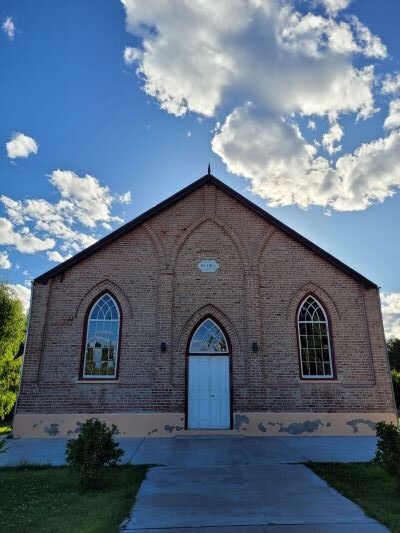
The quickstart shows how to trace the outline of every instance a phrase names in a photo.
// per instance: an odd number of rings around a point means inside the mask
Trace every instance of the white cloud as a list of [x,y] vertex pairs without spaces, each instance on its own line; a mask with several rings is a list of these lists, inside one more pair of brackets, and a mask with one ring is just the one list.
[[391,101],[389,107],[389,113],[387,117],[384,122],[384,128],[387,129],[392,129],[400,127],[400,99],[396,99],[396,100]]
[[212,148],[222,159],[230,172],[243,176],[251,180],[251,190],[270,201],[270,205],[286,205],[297,203],[306,207],[310,201],[307,196],[307,189],[312,187],[307,176],[316,149],[311,145],[307,144],[296,125],[273,116],[261,118],[259,112],[250,103],[243,107],[235,109],[228,117],[212,141]]
[[32,138],[22,133],[14,133],[11,140],[6,143],[7,156],[11,159],[20,158],[24,158],[28,157],[32,153],[37,155],[38,149],[38,145],[36,141]]
[[[309,13],[303,16],[291,8],[289,4],[271,0],[264,3],[243,0],[188,2],[122,0],[127,14],[127,27],[131,32],[141,35],[143,40],[143,54],[137,70],[144,83],[145,91],[156,98],[163,109],[178,116],[190,111],[211,117],[226,98],[241,98],[243,94],[249,99],[277,112],[298,112],[321,115],[343,112],[359,112],[364,118],[374,112],[372,89],[373,68],[356,69],[352,64],[351,53],[358,52],[368,56],[372,53],[370,43],[365,44],[366,37],[362,33],[362,42],[358,42],[358,34],[353,25]],[[146,27],[158,30],[146,31]]]
[[400,293],[382,293],[381,297],[382,307],[382,311],[385,333],[387,338],[393,337],[400,338]]
[[347,8],[352,0],[320,0],[320,1],[324,6],[328,14],[335,16],[338,12]]
[[48,251],[47,254],[48,259],[51,261],[57,262],[61,262],[65,261],[71,257],[73,256],[70,254],[63,256],[57,251]]
[[124,60],[125,64],[130,65],[136,62],[142,61],[143,53],[141,50],[133,47],[125,47],[123,57],[124,55]]
[[344,132],[340,125],[336,122],[336,123],[332,124],[328,132],[323,135],[322,140],[322,144],[329,154],[332,155],[337,152],[341,151],[342,147],[341,145],[334,145],[340,142],[344,134]]
[[125,193],[120,195],[116,195],[116,201],[119,203],[126,204],[130,204],[132,200],[130,191],[128,191]]
[[400,73],[398,73],[394,75],[390,74],[387,74],[382,83],[382,93],[385,94],[391,94],[396,93],[399,91],[400,87]]
[[13,39],[15,35],[15,25],[13,21],[12,17],[7,17],[9,18],[6,18],[2,25],[2,29],[6,34],[10,40],[14,40]]
[[71,171],[65,170],[55,170],[50,176],[50,181],[60,192],[62,197],[68,199],[60,206],[66,211],[70,210],[79,221],[87,227],[94,228],[97,222],[108,221],[122,221],[117,217],[112,217],[110,213],[110,208],[114,199],[107,186],[101,186],[98,180],[94,176],[86,175],[81,178]]
[[[0,218],[0,244],[14,245],[21,253],[34,253],[40,251],[53,249],[57,245],[63,253],[55,250],[47,254],[49,259],[55,261],[62,261],[72,254],[94,243],[98,239],[94,233],[99,223],[111,230],[110,222],[122,222],[121,218],[112,215],[111,210],[114,203],[122,203],[127,204],[132,200],[130,191],[120,195],[113,195],[107,186],[102,186],[95,177],[87,175],[81,178],[71,171],[55,170],[49,177],[49,182],[57,188],[61,196],[59,201],[52,203],[44,199],[37,199],[15,200],[4,195],[0,197],[0,201],[4,206],[8,218]],[[82,227],[87,228],[82,232]]]
[[362,145],[352,154],[347,154],[339,158],[332,167],[327,159],[316,155],[316,148],[305,141],[296,125],[276,117],[261,117],[257,110],[248,105],[237,109],[230,115],[212,141],[212,148],[222,159],[230,172],[241,175],[250,180],[253,192],[268,200],[270,206],[280,206],[296,204],[305,208],[311,205],[327,206],[339,210],[361,210],[394,194],[400,185],[400,167],[397,163],[400,157],[400,132],[394,131],[384,138]]
[[8,252],[6,251],[2,252],[0,252],[0,268],[4,269],[8,269],[11,268],[12,265],[10,259],[9,261]]
[[[385,59],[388,51],[382,41],[354,16],[341,17],[339,12],[349,6],[350,0],[321,0],[327,15],[313,13],[311,9],[303,15],[293,7],[295,3],[287,0],[233,0],[178,2],[171,0],[121,0],[125,8],[127,29],[141,39],[140,48],[125,53],[128,63],[135,63],[137,75],[142,82],[144,91],[156,99],[162,109],[177,116],[190,112],[210,117],[224,125],[215,127],[212,148],[223,160],[229,170],[250,180],[251,190],[267,199],[271,205],[316,205],[338,210],[361,210],[394,194],[399,185],[400,172],[396,160],[400,155],[400,140],[396,131],[363,145],[350,154],[345,154],[332,163],[322,155],[325,148],[331,157],[341,149],[340,142],[345,133],[339,122],[343,114],[353,114],[357,120],[370,118],[377,110],[374,97],[377,80],[372,59]],[[298,127],[300,116],[313,130],[317,118],[327,118],[331,125],[320,141],[308,143]]]
[[364,25],[355,17],[355,16],[351,16],[351,20],[358,40],[361,45],[361,49],[366,57],[374,57],[383,59],[387,57],[387,50],[385,45],[381,41],[379,37],[372,34],[368,28]]
[[50,238],[41,239],[30,233],[26,232],[21,232],[15,231],[11,222],[7,218],[0,217],[0,245],[10,245],[15,246],[16,249],[22,253],[32,254],[39,251],[51,249],[55,246],[55,240]]
[[20,300],[23,306],[24,311],[27,312],[30,304],[30,296],[31,292],[30,288],[28,288],[20,284],[9,284],[7,285],[14,296]]
[[316,122],[312,120],[309,120],[307,126],[308,128],[313,130],[316,129]]

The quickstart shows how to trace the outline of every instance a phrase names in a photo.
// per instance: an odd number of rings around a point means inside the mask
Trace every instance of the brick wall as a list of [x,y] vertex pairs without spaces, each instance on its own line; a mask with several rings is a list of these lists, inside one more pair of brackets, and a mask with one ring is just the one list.
[[[212,185],[205,185],[179,202],[48,282],[34,286],[32,313],[17,413],[52,413],[149,411],[185,412],[185,361],[187,340],[193,328],[204,315],[212,314],[226,329],[232,345],[233,411],[322,412],[385,412],[394,410],[378,293],[376,289],[366,289],[353,279],[274,227],[236,200]],[[122,324],[119,379],[112,383],[80,383],[79,376],[85,316],[89,306],[103,290],[110,290],[122,308]],[[337,379],[331,382],[303,382],[299,376],[296,323],[296,307],[309,292],[315,294],[325,306],[331,321]],[[219,262],[220,268],[216,273],[201,273],[196,265],[200,260],[213,258]],[[160,342],[167,342],[167,352],[160,352]],[[254,341],[258,343],[259,351],[255,353],[250,349]]]

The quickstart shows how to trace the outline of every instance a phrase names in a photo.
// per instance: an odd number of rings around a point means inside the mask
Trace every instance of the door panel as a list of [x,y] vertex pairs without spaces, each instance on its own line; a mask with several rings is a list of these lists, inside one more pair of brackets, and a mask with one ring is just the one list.
[[188,367],[188,429],[225,429],[230,427],[230,381],[229,356],[202,356],[190,355]]

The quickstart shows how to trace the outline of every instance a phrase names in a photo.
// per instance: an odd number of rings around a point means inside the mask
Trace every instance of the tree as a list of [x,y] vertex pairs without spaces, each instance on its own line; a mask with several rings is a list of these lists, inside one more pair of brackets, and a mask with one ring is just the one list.
[[16,400],[20,377],[20,371],[22,363],[21,350],[24,340],[26,328],[26,318],[21,301],[13,295],[5,282],[0,282],[0,419],[3,419],[6,415],[10,413]]
[[400,339],[393,337],[387,340],[387,345],[390,367],[393,370],[400,371]]

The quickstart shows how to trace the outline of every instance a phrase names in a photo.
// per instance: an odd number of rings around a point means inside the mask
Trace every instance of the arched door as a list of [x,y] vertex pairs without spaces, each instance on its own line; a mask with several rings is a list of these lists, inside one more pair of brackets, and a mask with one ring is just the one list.
[[187,424],[188,429],[229,429],[231,425],[230,386],[230,346],[228,338],[222,329],[214,319],[207,317],[195,328],[191,337],[188,348],[187,405],[187,413],[188,417]]

